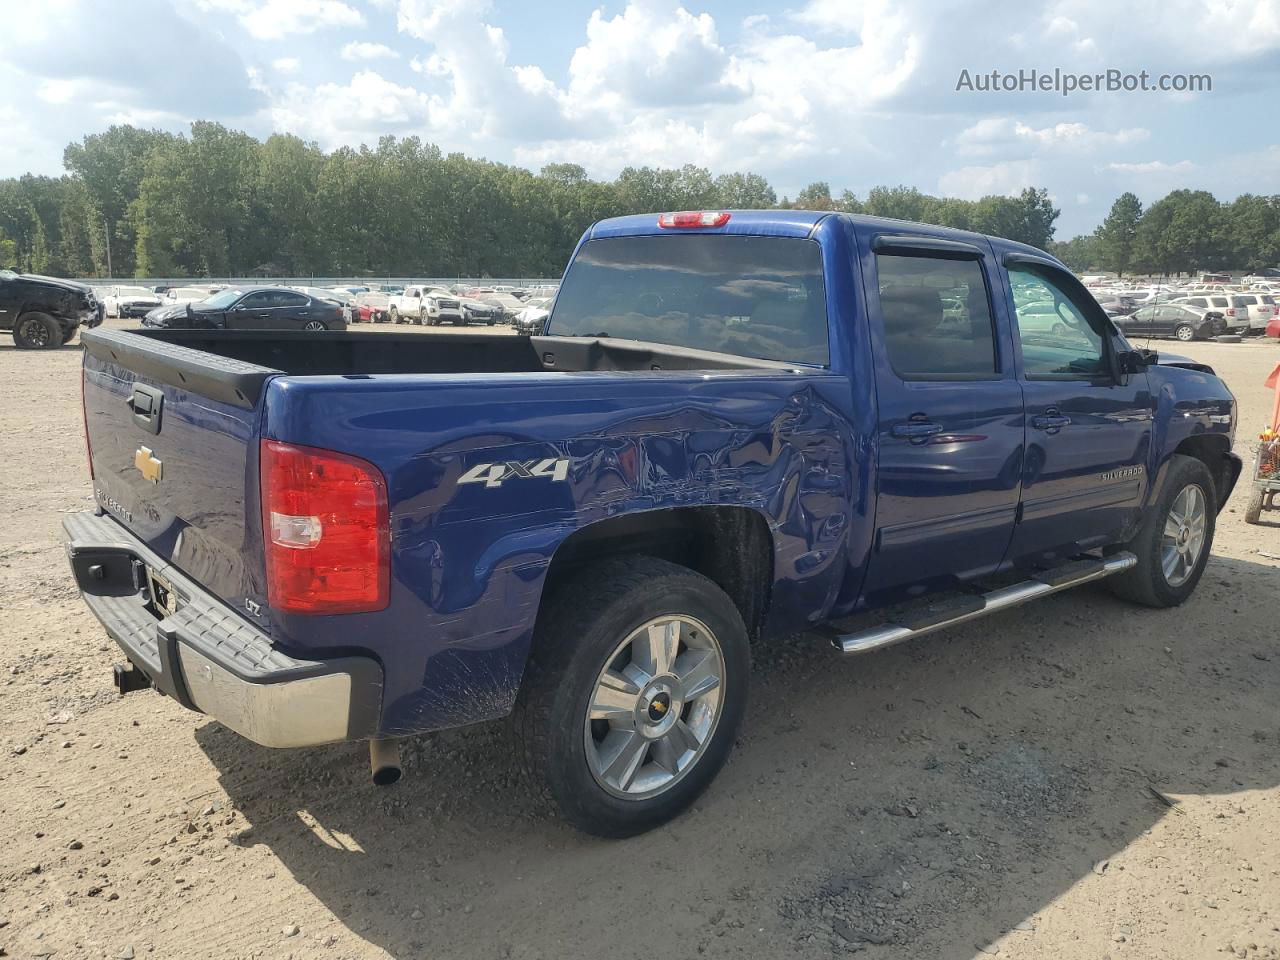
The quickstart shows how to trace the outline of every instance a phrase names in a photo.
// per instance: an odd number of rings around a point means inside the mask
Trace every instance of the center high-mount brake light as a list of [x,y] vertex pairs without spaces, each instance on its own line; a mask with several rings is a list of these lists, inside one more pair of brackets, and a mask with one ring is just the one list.
[[657,223],[660,228],[703,228],[724,226],[731,219],[731,213],[722,211],[681,211],[683,212],[664,213],[659,215]]
[[260,444],[260,478],[268,602],[275,609],[290,613],[335,614],[370,612],[386,608],[389,600],[390,558],[389,512],[386,482],[381,472],[371,463],[340,453],[263,439]]

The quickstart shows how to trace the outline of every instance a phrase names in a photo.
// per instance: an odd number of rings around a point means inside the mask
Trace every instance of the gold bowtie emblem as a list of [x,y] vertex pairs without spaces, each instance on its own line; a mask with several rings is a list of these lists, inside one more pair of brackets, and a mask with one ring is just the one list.
[[147,479],[157,485],[162,479],[162,461],[154,456],[152,450],[145,446],[140,446],[135,454],[134,465],[143,475]]

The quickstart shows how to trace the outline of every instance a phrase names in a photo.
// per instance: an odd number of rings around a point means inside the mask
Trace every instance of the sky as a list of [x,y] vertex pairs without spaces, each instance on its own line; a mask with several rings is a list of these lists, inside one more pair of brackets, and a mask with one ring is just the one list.
[[[1118,194],[1131,190],[1147,203],[1177,188],[1208,189],[1224,200],[1242,193],[1280,193],[1280,0],[780,0],[636,0],[604,3],[575,0],[109,0],[0,0],[0,15],[12,54],[0,64],[0,176],[61,173],[64,145],[121,122],[182,132],[193,119],[215,120],[261,137],[289,131],[328,149],[377,141],[381,135],[418,136],[448,150],[537,169],[547,162],[579,162],[595,177],[612,178],[626,165],[698,166],[761,173],[783,196],[819,179],[864,197],[871,186],[900,184],[965,199],[1044,186],[1061,209],[1059,239],[1094,229]],[[957,89],[965,76],[1042,72],[1208,74],[1212,91],[1083,91]]]

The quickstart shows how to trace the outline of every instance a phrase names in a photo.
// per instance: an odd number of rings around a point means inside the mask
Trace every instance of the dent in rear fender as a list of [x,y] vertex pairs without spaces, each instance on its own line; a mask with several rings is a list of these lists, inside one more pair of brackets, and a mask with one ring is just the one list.
[[[549,383],[512,384],[509,390],[454,385],[444,406],[432,407],[429,388],[349,394],[352,421],[345,427],[334,406],[343,395],[335,392],[324,404],[329,418],[323,441],[303,426],[322,422],[300,417],[286,425],[270,410],[273,431],[303,428],[289,440],[346,450],[378,462],[387,476],[392,503],[393,577],[391,608],[358,620],[360,643],[381,658],[385,671],[383,732],[407,732],[480,721],[510,712],[523,673],[548,567],[558,547],[575,531],[612,517],[665,508],[711,505],[740,506],[760,512],[770,527],[774,549],[773,622],[799,627],[830,606],[847,571],[845,544],[861,465],[839,404],[848,402],[848,381],[822,373],[809,375],[640,377],[558,376]],[[282,625],[298,644],[335,646],[353,641],[354,618],[290,618]],[[479,472],[501,481],[460,483],[484,464],[518,464],[525,469]],[[420,426],[415,432],[396,430],[408,418]],[[345,632],[323,620],[352,620]],[[555,466],[534,466],[568,460],[559,480]],[[537,394],[522,405],[509,395]]]

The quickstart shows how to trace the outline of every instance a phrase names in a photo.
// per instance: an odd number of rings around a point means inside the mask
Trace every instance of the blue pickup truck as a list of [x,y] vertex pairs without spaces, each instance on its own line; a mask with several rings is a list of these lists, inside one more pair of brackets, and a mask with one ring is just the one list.
[[[368,740],[375,783],[399,778],[397,737],[506,717],[536,793],[583,830],[615,837],[645,831],[684,810],[724,764],[746,711],[751,643],[768,634],[827,636],[840,654],[870,651],[1103,577],[1119,595],[1158,608],[1184,602],[1204,572],[1218,513],[1241,471],[1232,447],[1236,402],[1210,367],[1132,347],[1063,264],[1027,245],[948,229],[859,216],[788,210],[636,215],[595,223],[578,243],[542,336],[105,329],[84,334],[83,404],[97,509],[66,518],[67,549],[79,592],[127,657],[115,670],[121,692],[151,687],[268,747]],[[869,623],[851,632],[831,626],[856,614]]]

